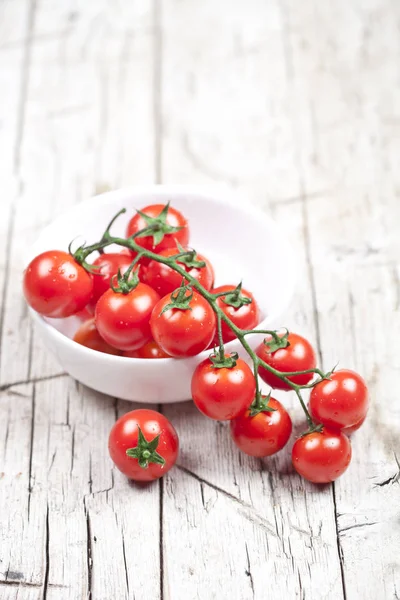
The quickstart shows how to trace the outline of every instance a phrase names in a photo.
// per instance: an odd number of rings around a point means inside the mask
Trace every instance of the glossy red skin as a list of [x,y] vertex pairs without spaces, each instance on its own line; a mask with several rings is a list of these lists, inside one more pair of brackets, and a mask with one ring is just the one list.
[[152,339],[149,321],[153,309],[159,300],[157,292],[145,284],[140,283],[127,294],[117,293],[110,289],[102,295],[96,305],[95,316],[96,326],[100,334],[110,345],[121,350],[136,350]]
[[93,283],[91,275],[80,265],[76,262],[70,254],[59,250],[45,251],[33,259],[25,270],[23,280],[23,291],[27,302],[35,311],[44,316],[54,318],[64,318],[75,314],[82,310],[91,299],[93,290]]
[[217,420],[231,420],[247,409],[254,399],[256,390],[254,375],[248,365],[241,358],[237,359],[236,365],[231,368],[215,368],[208,357],[197,366],[192,376],[191,391],[193,400],[198,409],[207,417]]
[[[167,418],[155,411],[147,409],[139,409],[127,413],[117,421],[110,432],[109,441],[109,452],[112,460],[118,469],[129,478],[138,481],[152,481],[160,478],[168,472],[175,463],[178,455],[179,447],[179,441],[178,436],[174,428]],[[151,442],[159,433],[160,436],[157,452],[166,460],[165,465],[150,463],[146,469],[139,466],[138,460],[126,455],[126,450],[137,446],[138,438],[138,425],[146,440]]]
[[[317,363],[315,351],[311,345],[306,339],[299,335],[294,333],[289,333],[288,339],[289,345],[285,348],[279,349],[272,353],[268,352],[268,348],[263,342],[256,350],[256,354],[266,363],[280,372],[288,372],[301,371],[315,368]],[[268,371],[263,367],[259,367],[259,375],[265,382],[273,388],[287,391],[291,389],[289,385],[282,381],[276,376]],[[311,381],[313,377],[313,373],[310,374],[300,375],[289,377],[290,381],[299,385],[305,385]]]
[[93,294],[90,305],[94,310],[96,304],[98,300],[104,293],[110,289],[110,282],[113,276],[117,275],[119,268],[122,274],[124,274],[131,264],[132,258],[130,255],[124,252],[125,253],[105,253],[97,257],[93,264],[95,266],[100,267],[100,271],[96,271],[93,275]]
[[241,414],[235,419],[231,421],[230,426],[231,435],[233,440],[240,450],[251,456],[260,457],[266,457],[274,454],[282,449],[287,443],[290,437],[292,430],[292,422],[289,415],[280,402],[271,397],[269,402],[269,406],[275,409],[274,412],[261,412],[252,417],[249,410]]
[[[181,284],[182,280],[182,276],[167,265],[151,260],[148,266],[143,281],[155,289],[162,297],[176,290]],[[205,262],[207,266],[200,268],[188,267],[184,264],[177,261],[180,266],[200,283],[205,289],[210,290],[213,282],[213,270],[209,261],[201,255],[197,253],[196,260]],[[161,256],[168,257],[178,254],[181,251],[176,247],[165,249],[159,253]]]
[[215,333],[216,320],[214,312],[206,300],[194,291],[190,304],[191,310],[170,309],[161,314],[164,307],[172,301],[170,294],[161,299],[154,308],[150,321],[152,336],[159,346],[168,354],[173,357],[193,356],[206,349],[210,343]]
[[120,355],[121,351],[109,345],[100,335],[96,327],[94,318],[93,317],[81,324],[81,325],[75,334],[73,340],[79,344],[96,351],[114,355]]
[[[135,238],[135,242],[142,247],[153,252],[158,253],[168,248],[176,246],[177,241],[183,246],[187,245],[189,241],[189,230],[187,221],[179,211],[170,206],[168,211],[167,220],[168,225],[175,227],[182,227],[182,229],[172,234],[166,234],[159,244],[154,245],[153,240],[153,236],[147,236]],[[147,223],[140,214],[136,213],[128,223],[126,235],[128,237],[147,227]],[[141,210],[144,214],[154,217],[158,216],[161,212],[165,205],[161,204],[154,204],[146,207]],[[148,264],[148,260],[144,260],[144,264]]]
[[309,407],[312,418],[316,421],[325,425],[330,428],[341,429],[351,427],[365,419],[368,409],[369,402],[367,386],[361,376],[353,371],[343,369],[335,372],[330,376],[330,380],[325,380],[313,387],[310,396]]
[[345,472],[351,460],[352,451],[350,442],[346,435],[337,430],[332,430],[324,427],[322,431],[311,433],[297,439],[292,450],[292,459],[293,465],[297,472],[304,478],[314,483],[328,483],[334,481]]
[[137,350],[131,351],[127,351],[123,352],[123,356],[135,358],[152,359],[171,358],[168,354],[163,351],[153,339]]
[[[256,327],[260,321],[260,313],[258,305],[252,294],[243,288],[242,289],[242,295],[252,299],[251,303],[238,308],[233,307],[225,303],[222,297],[216,299],[217,304],[236,326],[242,329],[252,329]],[[236,338],[235,334],[231,330],[228,325],[222,322],[222,336],[224,342],[228,342]],[[211,293],[229,292],[234,290],[237,286],[229,285],[224,285],[213,289]],[[218,345],[218,339],[216,335],[214,342]]]

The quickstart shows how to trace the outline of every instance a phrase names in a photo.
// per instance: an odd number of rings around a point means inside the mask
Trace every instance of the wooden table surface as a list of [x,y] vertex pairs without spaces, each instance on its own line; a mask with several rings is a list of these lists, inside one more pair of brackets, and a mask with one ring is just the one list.
[[[0,495],[0,600],[246,599],[386,600],[400,597],[400,402],[399,397],[400,265],[400,3],[395,0],[362,0],[330,2],[286,0],[185,0],[1,0],[0,5],[0,280],[1,300]],[[372,402],[368,423],[353,438],[353,462],[344,476],[333,485],[317,488],[293,474],[288,451],[263,462],[239,454],[229,439],[226,425],[205,420],[190,403],[162,407],[179,431],[182,449],[178,466],[157,484],[138,489],[112,468],[107,451],[107,435],[116,418],[133,405],[87,390],[61,371],[32,328],[21,293],[22,253],[48,222],[71,205],[104,190],[145,182],[208,184],[240,193],[244,203],[254,203],[273,216],[284,228],[299,260],[299,279],[291,309],[282,323],[314,339],[324,368],[336,363],[359,370],[369,382]],[[299,427],[303,420],[293,400],[288,400]]]

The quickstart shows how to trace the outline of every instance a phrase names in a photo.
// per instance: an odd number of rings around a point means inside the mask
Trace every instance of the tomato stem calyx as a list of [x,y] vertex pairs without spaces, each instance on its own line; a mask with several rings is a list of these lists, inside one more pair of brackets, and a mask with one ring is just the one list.
[[220,351],[216,349],[209,357],[210,360],[213,365],[213,367],[218,369],[222,368],[226,368],[230,369],[236,366],[238,357],[238,352],[233,352],[228,355],[224,355],[221,357]]
[[186,285],[184,280],[182,280],[181,286],[170,294],[171,302],[166,304],[160,314],[162,314],[169,310],[173,309],[186,310],[192,310],[190,303],[193,297],[193,293],[191,285]]
[[273,336],[271,340],[264,339],[263,343],[268,349],[268,353],[272,354],[279,349],[283,349],[289,346],[290,344],[288,340],[289,331],[286,328],[286,333],[281,336]]
[[257,394],[253,402],[250,407],[250,416],[253,417],[262,412],[273,412],[277,410],[269,406],[269,402],[271,398],[271,392],[267,395]]
[[205,262],[201,260],[197,260],[197,255],[196,250],[190,248],[186,250],[182,247],[178,240],[176,241],[177,247],[179,250],[179,254],[172,257],[180,263],[190,268],[196,268],[200,269],[206,266]]
[[128,449],[126,451],[127,456],[137,459],[140,467],[144,469],[148,468],[150,463],[165,465],[165,459],[156,451],[159,442],[160,434],[150,441],[147,441],[143,434],[143,433],[138,425],[138,444],[136,447]]
[[217,294],[222,296],[222,301],[226,304],[235,308],[238,309],[245,305],[252,303],[252,299],[245,296],[241,293],[242,287],[242,282],[240,282],[234,290],[229,292],[225,292],[224,294]]
[[139,210],[136,211],[144,220],[148,226],[133,236],[137,238],[152,236],[154,246],[157,246],[163,239],[166,234],[177,233],[183,228],[180,226],[172,226],[167,223],[167,217],[170,203],[169,200],[157,217],[153,217]]

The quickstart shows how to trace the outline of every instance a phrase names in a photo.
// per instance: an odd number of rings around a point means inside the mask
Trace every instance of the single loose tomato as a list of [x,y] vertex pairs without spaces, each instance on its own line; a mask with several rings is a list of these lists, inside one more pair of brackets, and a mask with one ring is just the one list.
[[131,256],[124,252],[119,253],[105,253],[97,257],[92,266],[98,267],[100,269],[93,272],[93,295],[90,304],[90,306],[94,309],[98,300],[104,293],[110,289],[110,285],[111,279],[120,271],[122,275],[126,272],[130,265],[132,260]]
[[112,346],[121,350],[136,350],[152,339],[149,321],[153,309],[159,300],[157,292],[147,285],[139,282],[136,287],[127,293],[115,292],[111,288],[101,296],[96,305],[95,316],[95,324],[102,338]]
[[[303,337],[294,333],[289,333],[287,337],[288,345],[284,348],[280,348],[271,352],[270,347],[266,344],[273,343],[272,339],[269,335],[264,342],[256,349],[256,353],[260,359],[281,373],[308,370],[316,367],[316,356],[313,348],[309,342]],[[287,391],[291,389],[289,385],[270,372],[265,367],[260,366],[258,371],[261,378],[269,385],[273,388]],[[287,377],[289,380],[298,385],[305,385],[310,382],[313,377],[313,373],[306,374]]]
[[216,323],[215,315],[207,300],[195,292],[185,291],[184,308],[166,308],[174,302],[175,293],[167,295],[156,304],[152,313],[150,323],[152,335],[157,344],[168,354],[173,357],[193,356],[206,349],[214,336]]
[[47,317],[58,318],[64,318],[72,315],[82,310],[91,299],[93,288],[92,276],[79,264],[74,260],[73,256],[66,252],[57,250],[44,252],[33,259],[24,272],[23,285],[23,291],[27,302],[35,311]]
[[157,411],[146,409],[138,409],[127,413],[117,421],[110,432],[109,441],[109,452],[112,460],[118,469],[129,478],[138,481],[150,481],[158,479],[167,473],[175,463],[178,455],[179,445],[178,435],[169,420]]
[[109,345],[100,335],[96,327],[94,317],[82,323],[78,329],[73,338],[74,341],[93,350],[109,354],[120,355],[121,351]]
[[[256,388],[254,376],[249,366],[240,358],[235,360],[236,364],[231,367],[216,367],[208,357],[197,366],[192,376],[191,391],[193,400],[199,410],[208,417],[218,420],[230,420],[248,408],[254,399]],[[226,359],[231,360],[227,354]]]
[[292,450],[292,458],[293,466],[300,475],[306,479],[314,483],[328,483],[334,481],[345,472],[351,460],[352,451],[350,442],[346,435],[337,430],[334,430],[323,427],[322,431],[316,431],[305,435],[297,439]]
[[336,371],[331,374],[329,379],[324,380],[314,386],[311,392],[309,406],[312,418],[330,428],[340,429],[354,426],[356,424],[365,419],[368,409],[368,392],[367,387],[363,379],[356,372],[344,369]]
[[123,356],[137,358],[151,359],[170,358],[170,356],[162,350],[154,340],[151,340],[139,349],[132,351],[127,351],[123,352]]
[[[181,213],[169,205],[155,204],[144,208],[131,218],[128,225],[126,233],[128,238],[147,228],[152,227],[152,232],[135,237],[135,242],[142,247],[153,252],[158,253],[168,248],[176,246],[178,241],[182,246],[187,246],[189,239],[189,230],[187,221]],[[141,259],[144,264],[149,263],[148,259]]]
[[[145,274],[143,280],[160,294],[161,297],[176,290],[181,284],[182,280],[182,276],[170,267],[155,260],[151,260],[148,266]],[[200,254],[196,254],[193,250],[192,254],[181,258],[176,261],[179,265],[202,285],[205,289],[210,290],[213,282],[213,271],[210,262]],[[176,247],[172,247],[160,252],[159,255],[165,257],[170,257],[178,254],[184,250],[192,251],[185,249],[180,250]],[[203,262],[205,266],[198,266]]]
[[274,454],[283,448],[289,440],[292,430],[292,422],[290,416],[280,402],[271,397],[266,405],[274,411],[261,411],[251,417],[251,409],[247,410],[231,421],[230,426],[231,435],[233,440],[240,450],[251,456],[260,457],[266,457]]
[[[213,289],[211,293],[218,294],[226,292],[226,295],[218,297],[216,301],[218,306],[235,325],[241,329],[248,330],[255,328],[258,324],[260,320],[260,313],[258,305],[252,294],[240,286],[224,285]],[[222,322],[222,333],[223,341],[228,342],[235,339],[235,335],[226,323]],[[219,343],[216,335],[215,340],[215,345]]]

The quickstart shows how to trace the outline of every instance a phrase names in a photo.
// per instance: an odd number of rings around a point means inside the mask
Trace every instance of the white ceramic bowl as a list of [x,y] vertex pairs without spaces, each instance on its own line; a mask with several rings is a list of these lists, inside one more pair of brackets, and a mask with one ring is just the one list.
[[[67,249],[69,242],[78,236],[89,243],[97,242],[111,217],[124,206],[128,212],[119,218],[111,231],[116,235],[124,235],[126,225],[136,209],[154,203],[164,203],[168,200],[188,218],[190,230],[190,245],[210,259],[216,270],[216,286],[226,283],[237,284],[242,278],[244,287],[252,291],[260,306],[263,317],[259,329],[283,326],[280,319],[292,296],[294,281],[293,255],[279,228],[268,216],[245,203],[232,202],[231,198],[220,198],[187,186],[152,185],[114,191],[94,197],[72,208],[43,230],[38,240],[30,249],[26,264],[37,254],[50,249]],[[145,403],[169,403],[189,400],[191,376],[196,365],[208,355],[209,350],[188,359],[160,359],[156,360],[127,358],[100,353],[73,342],[72,338],[81,321],[76,317],[64,319],[46,319],[31,310],[32,315],[45,342],[60,364],[73,378],[96,390],[119,398]],[[226,345],[227,350],[238,352],[244,358],[248,357],[237,340]],[[259,336],[248,336],[247,340],[253,348],[260,342]]]

